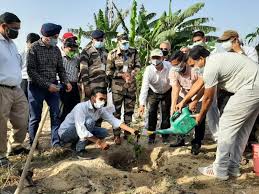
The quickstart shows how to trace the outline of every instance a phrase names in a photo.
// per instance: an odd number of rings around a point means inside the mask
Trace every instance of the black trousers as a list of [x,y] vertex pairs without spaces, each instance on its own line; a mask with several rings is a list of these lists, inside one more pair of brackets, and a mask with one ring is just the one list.
[[[162,116],[161,129],[165,129],[170,128],[170,117],[171,97],[171,89],[165,93],[163,94],[159,94],[155,93],[150,89],[149,88],[148,95],[148,102],[150,107],[149,110],[148,126],[148,130],[153,131],[157,130],[156,129],[157,123],[158,110],[159,104],[161,101],[161,105],[162,113],[161,111]],[[155,138],[155,135],[151,135],[150,138],[153,139]],[[167,135],[163,135],[163,138],[167,138],[169,136]]]
[[80,104],[80,96],[78,86],[76,82],[72,82],[71,84],[72,86],[72,90],[70,92],[66,92],[66,91],[62,89],[60,92],[60,99],[62,103],[63,107],[61,116],[60,117],[61,122],[62,122],[66,119],[65,118],[72,110],[79,102]]
[[[204,140],[205,131],[206,117],[204,117],[204,118],[199,125],[198,125],[194,128],[195,132],[194,138],[191,142],[191,144],[196,144],[201,145],[203,138]],[[203,102],[199,102],[197,106],[197,111],[196,111],[197,113],[200,112],[201,107],[202,103]],[[185,135],[180,135],[176,138],[178,138],[178,140],[184,139],[185,137]],[[181,102],[183,98],[179,97],[178,100],[178,102]]]

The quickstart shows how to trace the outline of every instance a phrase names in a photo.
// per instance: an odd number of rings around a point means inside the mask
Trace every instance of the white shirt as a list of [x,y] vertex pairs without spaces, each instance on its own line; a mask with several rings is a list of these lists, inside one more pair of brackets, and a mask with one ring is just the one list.
[[26,56],[27,58],[27,53],[28,49],[26,47],[24,51],[20,53],[22,61],[22,72],[21,70],[22,75],[22,79],[28,79],[27,68],[27,67],[26,60],[27,62]]
[[217,85],[221,88],[229,92],[234,93],[241,89],[252,89],[254,84],[255,79],[258,72],[258,65],[256,63],[246,56],[241,54],[230,52],[220,53],[214,54],[206,58],[206,63],[204,69],[203,77],[205,84],[205,88],[210,88]]
[[255,48],[254,47],[246,46],[242,46],[242,48],[244,52],[247,56],[248,57],[254,61],[254,62],[258,63],[258,54]]
[[21,61],[21,57],[18,52],[16,46],[12,40],[6,40],[0,33],[0,84],[10,86],[19,86],[21,82],[22,78],[21,73],[21,66],[22,62]]
[[92,105],[91,101],[89,99],[88,101],[77,104],[73,109],[66,117],[65,119],[60,126],[59,130],[58,131],[59,135],[63,134],[64,131],[72,127],[73,129],[75,126],[78,135],[80,139],[83,139],[87,137],[92,137],[93,135],[92,133],[88,131],[85,125],[86,118],[90,118],[89,117],[95,121],[96,121],[100,118],[104,119],[105,120],[111,124],[115,129],[120,127],[122,121],[114,117],[114,115],[110,112],[106,110],[106,106],[100,109],[95,109]]
[[154,92],[159,94],[163,94],[167,92],[171,87],[169,78],[169,74],[171,67],[172,67],[170,62],[164,61],[163,62],[163,69],[160,71],[157,70],[153,64],[152,66],[152,64],[146,67],[143,77],[141,90],[139,98],[140,105],[145,105],[146,103],[149,88]]

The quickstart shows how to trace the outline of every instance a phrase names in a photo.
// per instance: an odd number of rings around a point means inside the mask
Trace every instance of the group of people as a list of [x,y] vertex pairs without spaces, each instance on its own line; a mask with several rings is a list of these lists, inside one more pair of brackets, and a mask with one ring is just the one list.
[[[161,121],[160,129],[165,129],[170,127],[169,119],[172,114],[177,111],[181,112],[183,107],[188,106],[193,113],[197,123],[193,140],[191,142],[192,146],[191,153],[195,155],[199,154],[202,142],[205,132],[205,121],[206,117],[212,136],[217,143],[217,147],[216,158],[213,164],[207,167],[202,167],[198,169],[203,175],[210,176],[223,180],[227,180],[231,176],[237,177],[241,175],[239,168],[242,156],[247,144],[252,129],[258,130],[258,123],[257,128],[253,126],[256,120],[258,121],[259,107],[259,95],[258,55],[256,50],[251,47],[243,46],[236,31],[228,30],[218,39],[220,46],[215,49],[209,48],[206,44],[206,39],[204,33],[200,31],[195,32],[192,37],[193,45],[182,48],[174,53],[171,57],[166,58],[163,53],[163,49],[156,49],[151,52],[151,64],[145,70],[139,99],[140,105],[139,112],[143,114],[146,105],[148,108],[148,129],[154,131],[157,127],[157,113],[160,105]],[[169,147],[185,146],[185,136],[179,135],[176,142]],[[155,136],[149,136],[149,143],[154,143]],[[163,143],[167,142],[169,136],[163,136]]]
[[[34,140],[41,118],[44,100],[49,108],[51,124],[51,145],[55,149],[70,143],[80,157],[85,156],[85,146],[92,142],[105,151],[109,146],[104,139],[108,134],[107,130],[101,127],[102,120],[106,120],[113,126],[115,144],[121,144],[120,134],[121,130],[125,131],[125,136],[131,135],[138,135],[138,131],[128,126],[134,113],[136,85],[134,77],[141,67],[137,50],[129,46],[128,36],[123,33],[118,35],[118,47],[109,53],[104,46],[104,32],[97,30],[93,31],[91,42],[79,53],[79,47],[76,36],[69,32],[65,33],[62,37],[62,49],[57,48],[58,39],[62,26],[52,23],[44,23],[40,30],[41,36],[35,33],[28,34],[26,42],[27,46],[24,52],[19,53],[13,41],[18,37],[21,21],[15,14],[7,12],[0,16],[0,51],[0,87],[1,93],[0,102],[1,106],[0,115],[1,142],[7,142],[7,121],[9,120],[13,127],[7,143],[0,143],[0,166],[8,165],[8,156],[29,152],[22,145],[28,131],[30,147]],[[108,87],[112,89],[115,112],[107,104],[107,97]],[[122,105],[124,109],[124,117],[125,125],[120,119]]]
[[[62,26],[51,23],[43,24],[40,30],[41,36],[31,32],[27,37],[27,48],[23,53],[19,54],[13,41],[19,34],[21,21],[15,14],[7,12],[0,16],[0,141],[5,143],[0,143],[0,167],[9,164],[8,156],[28,151],[22,145],[28,131],[31,146],[33,142],[41,119],[43,104],[44,100],[49,107],[51,122],[51,143],[54,148],[58,148],[70,143],[72,147],[80,157],[86,156],[86,145],[92,142],[105,151],[109,146],[104,139],[108,134],[106,129],[101,127],[103,119],[113,126],[114,141],[116,145],[120,145],[122,140],[121,134],[123,130],[125,140],[130,135],[139,135],[139,131],[130,127],[136,103],[136,93],[137,89],[136,76],[143,66],[140,61],[137,49],[130,47],[128,35],[122,32],[117,35],[117,47],[110,52],[106,50],[104,42],[105,33],[100,30],[93,31],[88,45],[80,52],[76,36],[69,32],[65,33],[62,37],[62,46],[60,50],[57,46],[58,39]],[[163,41],[157,49],[152,50],[150,56],[150,64],[145,68],[139,98],[139,115],[145,115],[146,128],[151,131],[170,128],[170,115],[186,106],[192,111],[197,122],[193,139],[191,153],[195,155],[199,154],[205,132],[205,121],[207,120],[212,136],[217,143],[217,154],[213,165],[198,169],[202,174],[225,180],[230,176],[240,176],[239,165],[250,134],[259,112],[259,94],[258,55],[254,48],[243,46],[236,31],[228,30],[219,38],[221,49],[211,49],[206,43],[206,36],[201,30],[193,33],[192,44],[172,53],[170,41]],[[169,147],[185,146],[185,136],[178,134],[176,142]],[[7,123],[9,119],[13,127],[7,143]],[[156,135],[149,135],[148,144],[154,144],[156,140]],[[162,140],[165,145],[170,141],[170,135],[163,135]],[[106,102],[112,92],[113,109],[111,104]]]

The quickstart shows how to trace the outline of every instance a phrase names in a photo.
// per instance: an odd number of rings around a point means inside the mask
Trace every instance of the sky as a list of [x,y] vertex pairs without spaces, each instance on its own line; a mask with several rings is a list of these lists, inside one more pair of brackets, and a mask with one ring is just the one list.
[[[70,0],[72,1],[64,0],[0,0],[0,13],[9,12],[15,13],[22,21],[20,33],[19,37],[15,41],[20,51],[25,47],[26,35],[31,32],[40,33],[41,24],[49,22],[60,24],[63,28],[61,32],[61,35],[66,32],[68,28],[77,28],[81,27],[85,30],[87,30],[89,24],[94,24],[93,13],[96,13],[99,9],[103,9],[105,6],[105,0]],[[259,6],[259,1],[257,0],[208,0],[172,0],[172,7],[173,11],[180,9],[184,10],[193,4],[199,2],[205,2],[205,7],[194,17],[208,17],[213,19],[207,24],[217,27],[217,31],[211,35],[220,36],[225,30],[232,29],[238,31],[242,39],[248,34],[255,31],[256,27],[259,27],[259,14],[257,14]],[[138,0],[138,7],[143,4],[149,12],[156,12],[158,17],[164,10],[168,11],[168,6],[169,0]],[[129,9],[133,0],[113,0],[118,7],[124,9]]]

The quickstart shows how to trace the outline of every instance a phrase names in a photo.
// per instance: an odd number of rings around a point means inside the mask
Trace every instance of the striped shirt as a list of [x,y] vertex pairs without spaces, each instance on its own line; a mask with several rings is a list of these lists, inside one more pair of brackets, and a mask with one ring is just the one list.
[[80,62],[78,57],[76,57],[72,59],[68,58],[70,57],[64,56],[63,57],[63,65],[65,69],[67,77],[70,82],[78,82],[79,70],[79,68]]
[[232,93],[236,93],[239,89],[253,89],[254,81],[258,72],[258,65],[246,56],[237,53],[227,52],[225,53],[220,53],[214,54],[206,58],[206,62],[204,70],[203,77],[205,84],[205,88],[210,88],[218,85],[218,87]]

